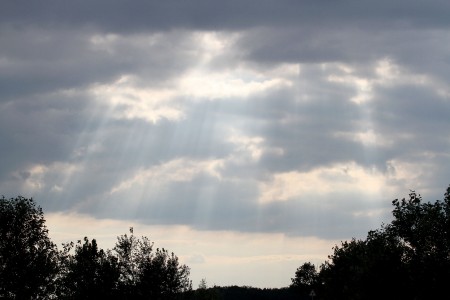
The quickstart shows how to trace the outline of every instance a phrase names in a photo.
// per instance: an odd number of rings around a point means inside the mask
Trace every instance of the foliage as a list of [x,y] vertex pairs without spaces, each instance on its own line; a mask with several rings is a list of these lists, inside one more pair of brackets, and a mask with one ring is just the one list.
[[300,295],[307,296],[313,290],[317,289],[318,283],[319,275],[316,269],[315,265],[309,262],[306,262],[296,270],[294,278],[291,278],[292,283],[290,287],[296,290]]
[[[91,242],[86,236],[83,241],[79,241],[75,246],[75,254],[66,256],[65,263],[64,274],[59,288],[60,292],[59,297],[67,299],[105,299],[113,297],[117,291],[117,284],[119,276],[119,270],[117,262],[117,258],[112,255],[110,251],[106,252],[98,248],[95,238]],[[74,245],[73,243],[65,244],[64,253],[68,254]]]
[[393,221],[368,233],[366,239],[345,241],[334,247],[328,261],[322,264],[318,271],[314,265],[308,262],[297,268],[290,288],[280,289],[261,289],[249,287],[207,287],[205,278],[201,281],[198,289],[193,292],[189,266],[181,265],[176,255],[163,248],[154,249],[154,244],[146,237],[136,238],[131,227],[129,235],[119,236],[114,249],[105,251],[99,248],[95,239],[90,240],[86,237],[75,244],[71,242],[63,245],[63,250],[59,251],[49,238],[42,210],[30,199],[19,197],[10,199],[0,198],[0,298],[17,299],[206,299],[310,299],[309,293],[314,290],[317,299],[430,299],[446,293],[446,286],[450,279],[450,186],[444,195],[444,201],[423,202],[420,195],[411,190],[409,199],[393,200]]
[[323,285],[317,290],[318,294],[330,299],[385,299],[391,296],[396,299],[401,299],[401,295],[406,292],[402,287],[402,279],[406,273],[402,262],[403,250],[401,246],[395,241],[379,232],[370,232],[366,240],[359,240],[353,239],[349,242],[343,242],[340,247],[335,246],[333,254],[329,256],[331,262],[322,265],[320,275]]
[[49,298],[53,294],[55,286],[55,280],[58,270],[58,253],[57,249],[48,236],[48,231],[45,225],[45,221],[41,207],[36,206],[33,199],[28,199],[20,196],[12,199],[0,198],[0,298],[30,299],[33,298]]
[[64,244],[60,252],[49,238],[42,210],[33,200],[18,196],[13,199],[0,198],[0,298],[11,299],[128,299],[174,299],[193,289],[189,279],[190,269],[185,265],[180,264],[177,256],[164,249],[153,250],[153,245],[146,236],[139,239],[134,236],[131,227],[129,236],[125,235],[119,236],[114,249],[105,251],[99,248],[95,239],[90,240],[86,237],[75,244],[72,242]]
[[189,278],[190,270],[186,265],[180,265],[178,258],[174,253],[170,253],[165,249],[157,249],[153,252],[153,244],[145,236],[140,239],[136,238],[133,234],[133,230],[131,227],[130,232],[130,236],[124,235],[119,237],[114,250],[117,256],[120,270],[119,288],[121,292],[121,297],[128,298],[174,299],[179,295],[192,289],[192,284]]
[[226,300],[254,299],[263,300],[288,300],[311,299],[309,298],[299,298],[297,294],[294,290],[287,288],[272,289],[264,288],[264,289],[246,286],[227,286],[225,287],[216,286],[205,289],[205,290],[196,290],[193,296],[188,299],[202,300],[205,299],[211,300],[215,299]]
[[217,287],[209,288],[208,287],[207,282],[205,278],[202,278],[199,284],[197,289],[192,293],[188,299],[203,300],[212,300],[221,299],[217,290]]
[[409,199],[395,200],[393,202],[394,207],[393,214],[395,218],[390,225],[386,227],[386,233],[390,235],[398,237],[405,249],[404,254],[404,259],[408,266],[408,277],[411,283],[410,288],[418,299],[425,299],[434,298],[447,292],[446,286],[450,280],[450,185],[445,192],[443,201],[438,200],[433,203],[423,203],[421,196],[413,191],[409,194]]
[[141,255],[143,253],[151,253],[153,245],[149,242],[147,238],[143,239],[143,241],[138,240],[133,234],[133,229],[130,227],[130,238],[126,234],[119,237],[113,250],[117,258],[120,271],[119,281],[118,283],[121,294],[124,298],[132,297],[137,284],[139,280],[138,276],[139,268],[139,261],[142,260]]
[[[420,195],[412,190],[409,195],[409,199],[393,200],[393,220],[390,224],[384,225],[380,229],[369,232],[365,240],[356,240],[346,241],[333,248],[333,254],[329,256],[329,261],[321,265],[318,276],[317,299],[430,299],[446,294],[446,287],[450,279],[450,186],[446,191],[443,201],[428,202],[424,203]],[[296,276],[292,281],[294,286],[308,286],[309,271],[312,271],[311,265],[307,263],[297,269]]]
[[206,290],[207,288],[207,282],[205,278],[202,278],[199,284],[198,289],[201,290]]

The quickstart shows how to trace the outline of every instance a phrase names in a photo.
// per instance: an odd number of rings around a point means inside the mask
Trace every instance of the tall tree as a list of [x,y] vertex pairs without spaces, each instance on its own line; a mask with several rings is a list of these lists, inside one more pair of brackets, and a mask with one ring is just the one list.
[[113,249],[114,253],[117,258],[120,272],[119,281],[119,289],[121,296],[125,299],[133,299],[136,293],[136,287],[138,283],[139,261],[142,261],[141,254],[144,253],[151,253],[152,251],[153,244],[147,239],[140,240],[133,235],[133,228],[130,228],[130,237],[126,234],[118,237],[115,247]]
[[119,237],[114,250],[117,256],[121,272],[120,279],[120,289],[123,297],[136,299],[140,298],[163,299],[173,299],[182,293],[192,289],[192,284],[189,278],[190,272],[189,267],[180,264],[178,258],[174,253],[170,253],[164,249],[157,249],[153,252],[153,245],[146,236],[141,239],[136,238],[133,234],[133,230],[131,227],[129,236],[125,235]]
[[409,277],[411,281],[411,287],[418,299],[427,299],[434,298],[447,292],[447,285],[450,280],[450,187],[448,187],[444,195],[444,201],[438,200],[434,202],[423,202],[421,196],[412,190],[409,195],[409,199],[393,200],[394,211],[393,209],[394,220],[386,228],[386,232],[391,235],[398,237],[405,248],[405,259],[409,268]]
[[180,265],[178,258],[174,253],[170,253],[165,249],[156,249],[156,250],[153,256],[149,255],[145,257],[140,267],[139,280],[139,289],[145,298],[158,299],[173,299],[178,295],[191,289],[191,282],[189,279],[189,268],[184,265]]
[[393,219],[390,224],[384,225],[380,229],[369,232],[365,240],[356,240],[346,241],[333,248],[334,253],[329,256],[330,260],[322,265],[319,274],[320,287],[319,299],[432,299],[447,292],[447,285],[450,280],[450,186],[446,191],[443,201],[423,202],[421,196],[413,191],[409,195],[409,199],[393,200]]
[[58,252],[55,244],[53,244],[48,236],[48,230],[45,225],[45,221],[41,207],[37,206],[32,198],[28,199],[20,196],[15,198],[7,199],[4,197],[0,198],[0,298],[28,299],[43,298],[48,298],[53,295],[55,287],[55,280],[58,270]]
[[315,265],[309,262],[306,262],[296,270],[294,278],[291,278],[292,283],[290,287],[296,290],[301,295],[305,296],[310,294],[313,290],[317,289],[318,283],[319,275],[316,269]]
[[[117,258],[112,255],[109,251],[105,252],[103,249],[99,249],[95,238],[91,242],[86,236],[83,241],[79,241],[75,246],[75,251],[74,255],[67,255],[65,266],[65,271],[61,283],[61,288],[60,298],[71,299],[111,299],[117,295],[117,288],[119,276],[119,270],[117,262]],[[73,246],[73,243],[66,245],[64,250],[67,254]]]
[[321,266],[320,276],[320,280],[323,284],[317,292],[323,299],[406,299],[408,294],[404,280],[406,273],[403,258],[404,249],[398,241],[378,231],[370,231],[366,240],[354,240],[342,242],[340,247],[336,246],[332,255],[329,256],[330,261]]

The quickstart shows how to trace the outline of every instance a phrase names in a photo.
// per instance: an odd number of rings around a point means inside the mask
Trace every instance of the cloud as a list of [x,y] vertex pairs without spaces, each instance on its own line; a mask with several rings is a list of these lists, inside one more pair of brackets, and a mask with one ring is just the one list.
[[299,197],[311,197],[311,195],[331,195],[336,191],[341,191],[354,192],[360,188],[359,192],[370,194],[378,194],[386,184],[389,179],[376,170],[366,170],[352,162],[350,163],[315,169],[309,172],[302,173],[298,172],[290,172],[275,174],[271,182],[265,182],[262,186],[262,191],[259,200],[263,203],[275,201],[284,201]]
[[392,26],[411,28],[409,27],[442,28],[449,24],[444,11],[449,5],[440,1],[432,1],[428,3],[399,1],[394,4],[388,1],[368,2],[362,4],[325,2],[317,4],[306,1],[292,1],[288,0],[275,3],[271,1],[228,1],[224,3],[213,3],[202,0],[180,3],[176,1],[136,1],[131,4],[126,1],[112,1],[98,0],[96,1],[80,1],[76,3],[64,4],[53,1],[44,1],[39,4],[29,4],[25,5],[19,1],[2,4],[2,16],[3,24],[37,24],[43,26],[89,26],[111,31],[120,31],[124,32],[139,31],[151,28],[159,30],[165,30],[177,27],[186,27],[192,29],[241,29],[253,26],[307,25],[330,26],[334,24],[352,25],[359,24],[363,28],[388,28]]
[[[137,1],[133,2],[96,0],[65,3],[44,0],[38,3],[3,2],[0,6],[0,134],[2,140],[0,167],[0,189],[7,197],[19,193],[33,197],[51,214],[85,214],[96,220],[110,220],[164,228],[178,226],[199,232],[231,232],[238,235],[281,234],[289,241],[304,238],[332,240],[361,236],[390,218],[390,201],[415,189],[431,200],[440,198],[447,185],[450,138],[448,71],[449,33],[448,4],[438,1],[423,3],[378,1],[357,5],[347,2],[266,1],[178,2]],[[198,261],[214,262],[213,257],[200,250],[192,250],[186,256]],[[247,261],[253,269],[258,259],[277,261],[279,253],[263,254]],[[239,264],[242,258],[229,261]],[[226,258],[217,253],[217,260]]]

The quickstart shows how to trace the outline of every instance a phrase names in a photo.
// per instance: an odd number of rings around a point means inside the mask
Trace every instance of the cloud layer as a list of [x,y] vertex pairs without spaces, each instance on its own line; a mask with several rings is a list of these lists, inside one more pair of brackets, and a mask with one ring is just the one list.
[[439,199],[449,182],[450,134],[450,92],[448,85],[450,56],[448,3],[444,1],[353,2],[267,1],[163,1],[78,1],[74,2],[44,1],[37,2],[5,1],[0,4],[0,134],[2,140],[0,167],[0,192],[6,196],[20,194],[34,197],[48,212],[81,213],[99,219],[114,219],[156,226],[178,225],[201,231],[223,231],[258,234],[281,234],[291,237],[310,237],[333,240],[361,237],[390,218],[390,201],[415,189],[431,200]]

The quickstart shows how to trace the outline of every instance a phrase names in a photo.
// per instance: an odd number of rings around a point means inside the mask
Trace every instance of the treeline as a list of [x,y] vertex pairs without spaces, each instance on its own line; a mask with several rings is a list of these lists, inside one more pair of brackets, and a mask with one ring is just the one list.
[[189,267],[179,263],[177,256],[164,249],[155,248],[147,237],[136,238],[131,227],[129,233],[119,236],[113,249],[105,251],[99,248],[95,239],[85,238],[74,243],[64,244],[60,251],[49,238],[42,209],[31,199],[20,197],[8,199],[0,197],[0,298],[5,299],[196,299],[204,300],[224,299],[277,299],[281,300],[300,299],[340,299],[344,300],[371,299],[433,299],[448,294],[447,286],[450,281],[450,187],[448,187],[442,201],[423,202],[420,195],[412,191],[407,199],[393,201],[393,219],[391,223],[382,225],[380,229],[370,231],[365,239],[346,241],[333,248],[333,252],[319,268],[307,261],[297,269],[289,287],[277,289],[265,289],[233,286],[225,287],[216,286],[208,288],[204,279],[196,290],[192,289]]
[[208,288],[200,288],[187,294],[189,299],[196,300],[242,300],[247,299],[270,300],[300,300],[304,298],[294,289],[288,288],[258,288],[246,286],[227,286],[225,287],[216,286]]
[[155,248],[147,237],[138,238],[132,234],[134,229],[130,228],[130,233],[119,236],[114,248],[106,251],[99,248],[95,239],[84,238],[75,243],[71,242],[63,245],[63,249],[59,250],[49,238],[42,209],[31,199],[20,197],[9,199],[2,197],[0,203],[0,298],[5,299],[176,299],[192,289],[192,284],[189,278],[190,270],[186,265],[180,264],[177,256],[164,249]]
[[291,288],[295,289],[304,297],[310,294],[313,289],[315,295],[314,299],[340,299],[345,300],[364,299],[441,299],[449,297],[448,286],[450,282],[450,186],[446,191],[443,201],[423,202],[421,196],[413,191],[409,195],[409,199],[393,200],[393,219],[391,223],[382,225],[380,229],[369,232],[366,239],[362,240],[354,239],[342,242],[340,246],[335,246],[329,260],[320,266],[318,271],[313,264],[307,262],[298,268],[292,281]]

